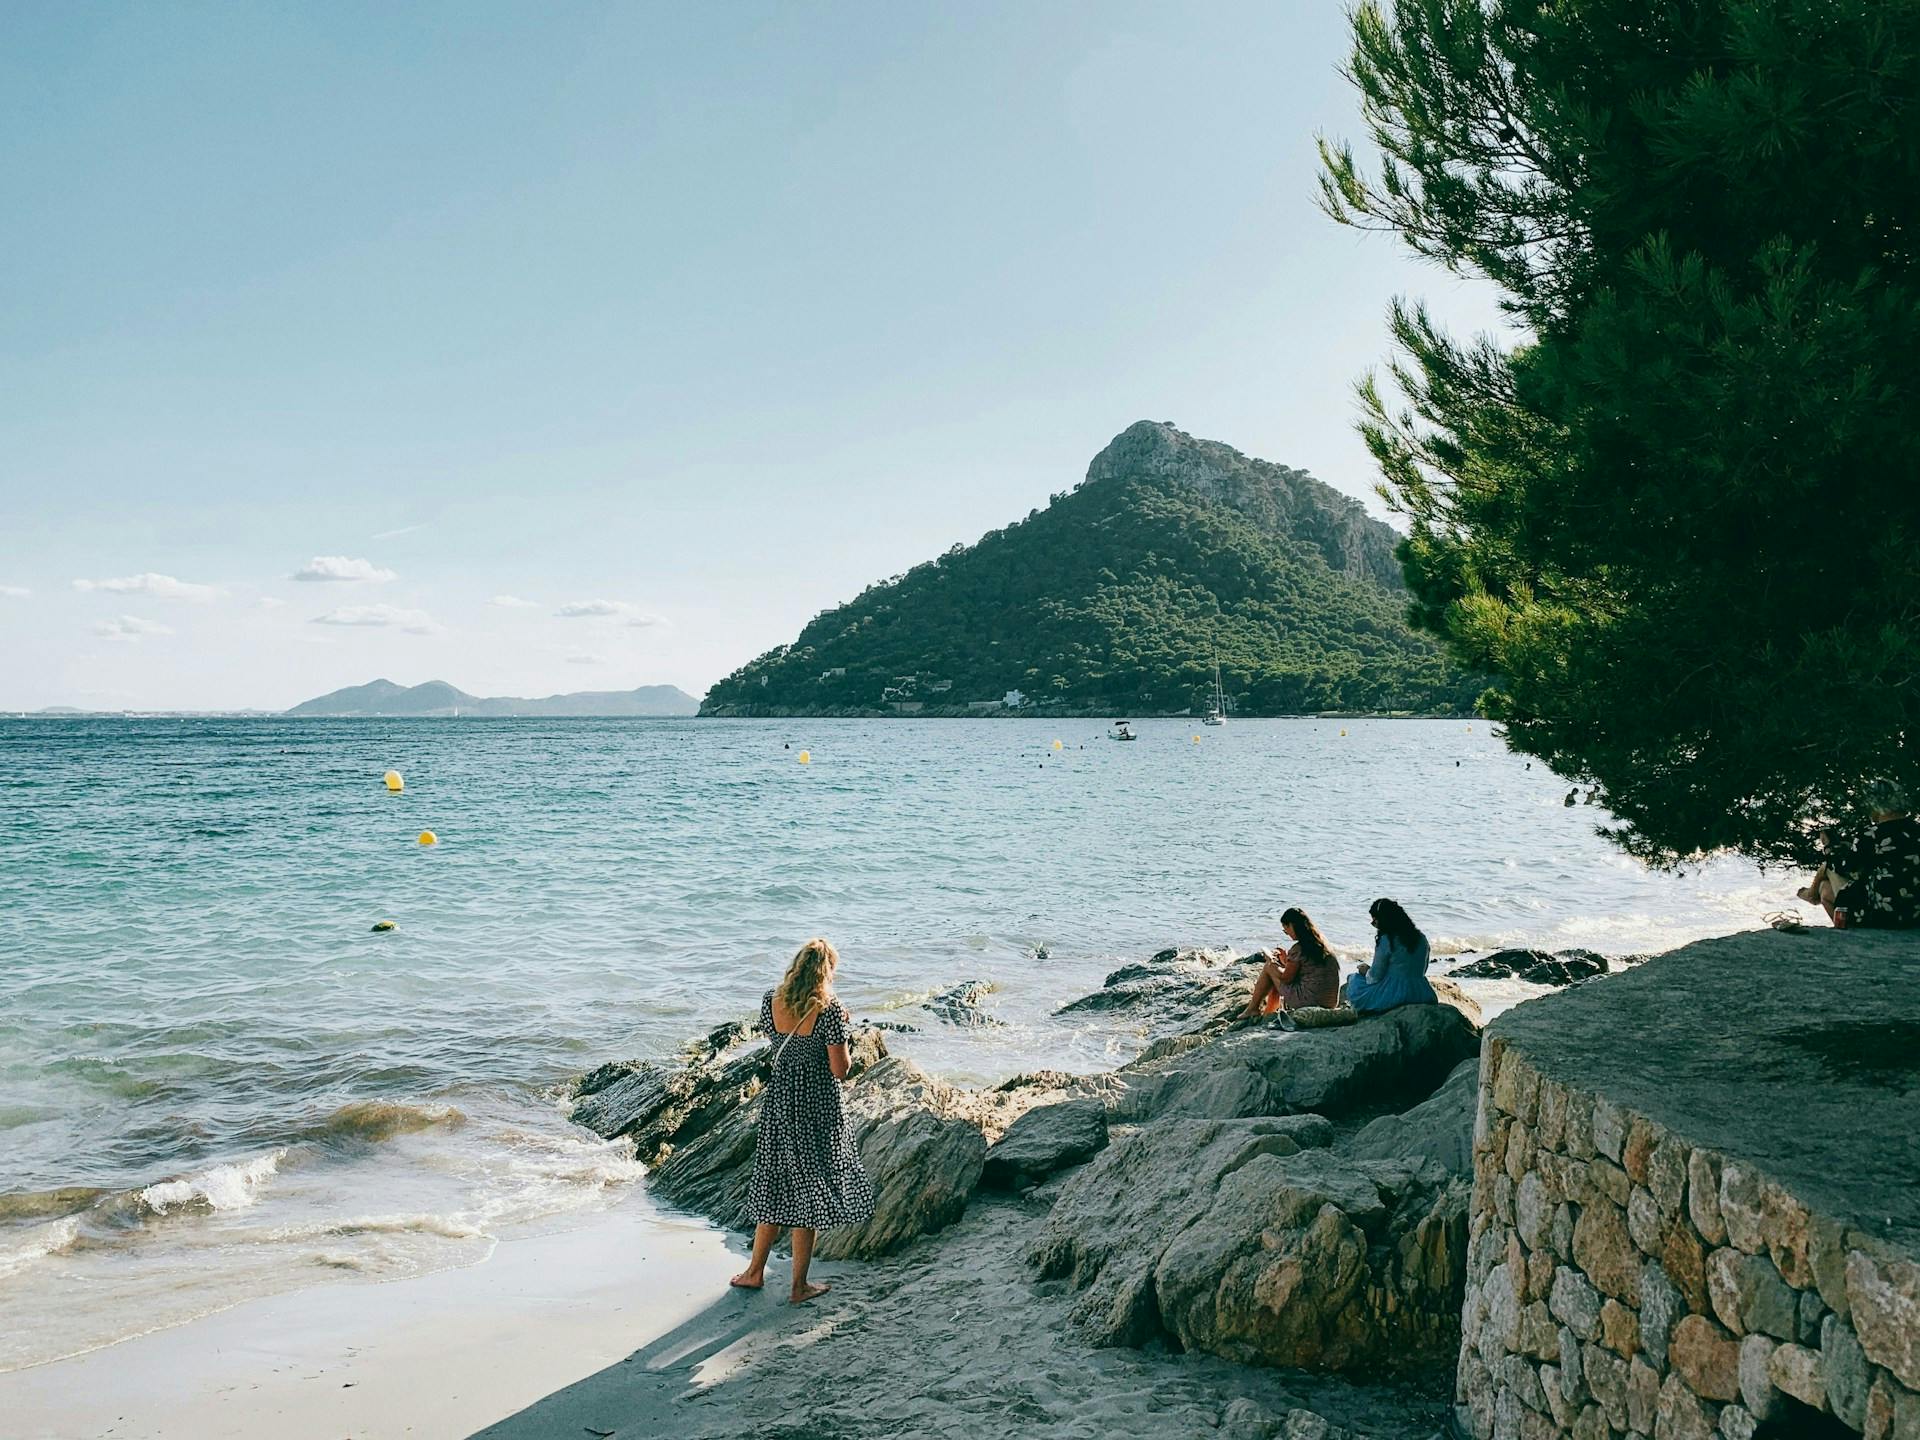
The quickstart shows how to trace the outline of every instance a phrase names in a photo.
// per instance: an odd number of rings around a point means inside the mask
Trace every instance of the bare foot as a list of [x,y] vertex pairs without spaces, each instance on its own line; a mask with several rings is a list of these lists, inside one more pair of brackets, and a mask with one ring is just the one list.
[[763,1285],[763,1277],[754,1276],[749,1272],[744,1272],[729,1279],[729,1285],[733,1288],[749,1290],[760,1290]]
[[790,1303],[797,1305],[807,1303],[829,1292],[831,1286],[824,1284],[809,1284],[802,1288],[794,1290],[790,1295]]
[[1799,888],[1795,893],[1797,897],[1804,902],[1810,904],[1818,904],[1818,896],[1812,885]]

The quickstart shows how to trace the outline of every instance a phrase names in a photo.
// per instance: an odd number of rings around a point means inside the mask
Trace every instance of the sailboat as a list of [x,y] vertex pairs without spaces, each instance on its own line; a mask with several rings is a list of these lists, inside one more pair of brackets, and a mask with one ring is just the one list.
[[1212,702],[1203,720],[1204,724],[1210,726],[1222,726],[1226,724],[1224,695],[1221,674],[1216,651],[1214,667]]

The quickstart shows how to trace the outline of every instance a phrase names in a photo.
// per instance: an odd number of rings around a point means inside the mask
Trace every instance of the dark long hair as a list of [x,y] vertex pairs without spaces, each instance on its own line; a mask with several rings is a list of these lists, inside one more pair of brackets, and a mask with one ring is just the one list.
[[1389,898],[1380,898],[1373,902],[1369,910],[1370,917],[1377,928],[1403,949],[1414,951],[1427,942],[1426,938],[1399,903]]
[[1283,925],[1291,928],[1302,950],[1302,960],[1319,962],[1332,959],[1331,951],[1317,927],[1305,912],[1296,907],[1290,907],[1284,911],[1281,920]]

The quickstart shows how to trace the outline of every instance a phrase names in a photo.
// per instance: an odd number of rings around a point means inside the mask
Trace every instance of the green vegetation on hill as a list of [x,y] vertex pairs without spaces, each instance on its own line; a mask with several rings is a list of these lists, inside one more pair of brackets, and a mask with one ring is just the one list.
[[1126,432],[1094,463],[1086,482],[1025,519],[863,591],[855,600],[817,616],[793,642],[756,658],[711,688],[702,714],[968,713],[1019,690],[1029,706],[1053,712],[1174,713],[1207,706],[1216,648],[1231,708],[1241,715],[1350,710],[1458,713],[1470,710],[1483,681],[1449,664],[1434,643],[1413,633],[1402,615],[1406,596],[1374,577],[1391,554],[1393,533],[1349,500],[1310,478],[1143,421]]

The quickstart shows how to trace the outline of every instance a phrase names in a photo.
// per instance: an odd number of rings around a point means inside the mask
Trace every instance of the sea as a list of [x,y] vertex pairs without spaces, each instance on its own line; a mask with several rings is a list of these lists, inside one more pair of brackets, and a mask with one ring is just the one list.
[[[710,1026],[750,1013],[801,940],[829,936],[844,957],[837,988],[855,1014],[913,1028],[888,1035],[890,1048],[957,1082],[990,1082],[1031,1068],[1106,1069],[1144,1043],[1124,1020],[1053,1014],[1116,967],[1178,944],[1244,951],[1278,942],[1281,911],[1303,906],[1349,963],[1365,954],[1369,900],[1397,897],[1449,959],[1512,945],[1634,955],[1752,926],[1790,900],[1792,881],[1728,859],[1677,874],[1648,871],[1601,837],[1607,818],[1476,720],[1136,721],[1131,745],[1091,720],[700,720],[0,718],[0,1372],[48,1362],[279,1291],[396,1280],[484,1260],[502,1240],[576,1224],[643,1195],[645,1176],[626,1142],[606,1142],[567,1122],[567,1082],[605,1059],[669,1058]],[[967,980],[990,983],[981,1025],[952,1025],[922,1007],[927,998]],[[1481,987],[1490,1009],[1524,996],[1513,983]]]

